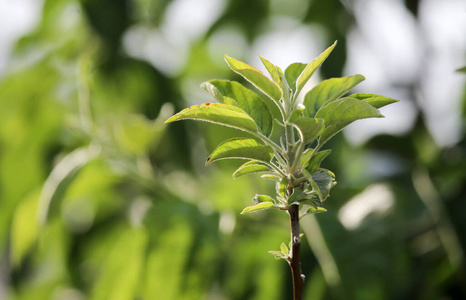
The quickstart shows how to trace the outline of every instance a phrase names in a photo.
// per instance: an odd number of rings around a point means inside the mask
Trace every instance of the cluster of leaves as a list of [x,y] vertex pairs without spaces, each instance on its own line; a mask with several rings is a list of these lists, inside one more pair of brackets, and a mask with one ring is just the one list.
[[263,57],[260,58],[272,79],[266,77],[260,70],[240,61],[225,55],[226,62],[232,70],[242,76],[267,97],[262,97],[253,91],[234,81],[222,80],[211,80],[200,85],[220,103],[207,103],[186,108],[168,119],[166,123],[188,119],[204,121],[234,128],[249,133],[253,137],[229,139],[223,142],[213,151],[207,159],[206,164],[224,159],[243,159],[248,160],[233,173],[234,178],[247,174],[262,173],[262,177],[276,182],[276,196],[256,195],[253,199],[255,205],[246,207],[241,213],[248,213],[271,208],[286,210],[293,205],[299,205],[301,217],[308,214],[326,211],[322,206],[335,182],[335,175],[330,171],[319,166],[332,150],[321,150],[322,146],[345,127],[354,121],[361,119],[383,117],[378,109],[397,100],[374,94],[359,93],[345,96],[352,88],[365,79],[362,75],[326,79],[307,92],[305,86],[311,77],[326,59],[336,46],[336,42],[308,64],[298,63],[291,64],[284,72]]

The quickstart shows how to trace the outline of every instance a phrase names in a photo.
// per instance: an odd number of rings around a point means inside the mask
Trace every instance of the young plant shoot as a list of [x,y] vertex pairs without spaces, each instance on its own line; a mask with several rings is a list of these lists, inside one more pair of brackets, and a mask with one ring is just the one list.
[[[276,187],[276,195],[256,195],[253,199],[254,205],[244,208],[242,214],[256,212],[260,210],[273,209],[283,210],[289,214],[291,225],[291,241],[288,248],[283,242],[280,251],[270,251],[277,257],[285,260],[290,264],[293,280],[294,300],[302,299],[302,293],[304,277],[301,272],[300,259],[300,244],[301,240],[299,221],[303,216],[327,211],[322,205],[328,197],[330,190],[336,183],[334,173],[320,167],[322,161],[330,154],[331,150],[322,150],[323,145],[349,124],[359,119],[383,117],[378,109],[397,100],[374,94],[360,93],[345,96],[352,88],[365,79],[363,75],[356,75],[325,80],[315,86],[302,97],[302,104],[298,100],[308,81],[336,46],[336,42],[308,64],[296,63],[290,65],[284,72],[264,58],[260,58],[271,78],[267,77],[261,72],[252,66],[225,55],[226,62],[232,70],[242,76],[267,97],[261,97],[255,92],[234,81],[222,80],[211,80],[200,85],[219,102],[195,105],[180,112],[168,119],[166,123],[189,119],[204,121],[230,127],[247,132],[251,137],[230,139],[223,142],[215,149],[207,159],[206,164],[225,159],[241,159],[248,160],[233,173],[233,178],[249,174],[262,173],[262,178],[274,180]],[[278,138],[275,133],[283,133]]]

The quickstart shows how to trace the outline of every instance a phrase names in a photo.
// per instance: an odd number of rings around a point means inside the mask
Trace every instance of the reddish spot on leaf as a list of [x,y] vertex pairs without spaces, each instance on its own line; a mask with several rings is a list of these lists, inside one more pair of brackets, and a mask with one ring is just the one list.
[[208,106],[212,103],[205,103],[205,106]]

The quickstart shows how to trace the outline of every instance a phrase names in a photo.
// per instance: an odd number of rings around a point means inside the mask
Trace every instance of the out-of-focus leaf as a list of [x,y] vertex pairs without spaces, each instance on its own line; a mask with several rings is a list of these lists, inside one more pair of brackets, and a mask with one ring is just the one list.
[[81,168],[99,155],[99,149],[92,146],[91,147],[77,149],[65,156],[54,168],[44,184],[39,200],[38,209],[38,215],[40,223],[43,225],[46,221],[53,204],[61,199],[65,190],[66,190],[74,177]]
[[152,122],[141,115],[133,115],[125,119],[119,124],[117,125],[115,135],[119,145],[127,152],[134,155],[141,155],[147,152],[151,144],[155,143],[158,139],[162,131],[163,127]]
[[306,67],[307,65],[303,63],[294,63],[290,65],[285,69],[285,77],[287,81],[289,87],[294,91],[296,91],[296,81]]
[[240,213],[243,214],[264,210],[269,209],[275,206],[273,202],[262,202],[253,206],[249,206],[243,209],[244,210]]
[[104,262],[102,271],[94,286],[90,299],[95,300],[113,299],[128,300],[138,298],[142,271],[144,264],[144,260],[147,242],[147,235],[145,231],[141,229],[128,229],[117,241],[108,254]]
[[354,98],[346,97],[341,99],[331,102],[321,108],[316,114],[316,118],[321,118],[325,120],[326,127],[339,123],[343,123],[352,122],[359,119],[378,117],[379,118],[384,117],[378,110],[367,103],[363,101]]
[[33,193],[21,201],[16,208],[13,217],[11,228],[11,244],[10,253],[13,266],[18,267],[22,262],[25,256],[32,247],[36,241],[38,232],[37,210],[39,195],[38,191]]
[[224,56],[227,62],[231,69],[242,76],[251,83],[277,103],[281,99],[282,95],[282,91],[277,83],[264,76],[262,72],[251,66],[243,62],[237,60],[228,56]]
[[304,69],[296,81],[296,90],[295,94],[298,95],[304,86],[308,81],[314,73],[325,60],[327,58],[334,48],[336,46],[337,42],[335,41],[333,45],[328,48],[316,58],[309,63]]
[[269,167],[261,163],[254,161],[248,161],[239,167],[233,174],[233,178],[237,178],[241,176],[251,174],[270,171]]
[[253,119],[243,110],[234,106],[221,103],[205,103],[200,106],[196,105],[190,107],[183,110],[169,118],[165,123],[170,123],[175,121],[188,119],[204,121],[226,126],[241,130],[248,132],[257,132],[257,126]]
[[323,131],[325,128],[325,123],[323,119],[311,118],[304,117],[294,121],[293,124],[298,130],[300,138],[303,144],[309,143],[316,139]]
[[464,67],[463,67],[459,69],[457,69],[457,72],[461,72],[466,73],[466,66]]
[[282,178],[279,183],[278,181],[276,185],[276,190],[277,194],[286,199],[288,184],[289,183],[287,179],[286,178]]
[[308,117],[314,117],[318,110],[324,105],[328,103],[337,99],[346,93],[352,88],[365,79],[363,75],[355,75],[346,77],[338,78],[334,78],[328,79],[323,81],[317,85],[310,91],[306,95],[303,103],[305,107],[304,114]]
[[267,163],[271,160],[273,156],[273,152],[271,147],[266,145],[259,144],[255,139],[245,138],[233,138],[222,143],[213,151],[206,161],[206,165],[212,162],[223,159],[246,159],[260,161]]
[[[250,116],[261,130],[264,135],[268,136],[272,133],[273,120],[272,116],[267,106],[256,93],[248,89],[239,83],[233,81],[223,80],[212,80],[202,84],[201,87],[212,95],[219,102],[236,106],[240,108]],[[231,101],[232,98],[235,101]]]
[[400,101],[398,100],[379,95],[374,94],[362,93],[356,93],[358,94],[354,94],[347,96],[349,97],[364,101],[366,102],[377,109],[385,106]]

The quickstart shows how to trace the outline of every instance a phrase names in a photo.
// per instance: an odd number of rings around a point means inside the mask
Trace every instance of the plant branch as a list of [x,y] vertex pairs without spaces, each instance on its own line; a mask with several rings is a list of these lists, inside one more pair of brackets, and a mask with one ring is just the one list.
[[290,217],[291,229],[291,253],[289,261],[288,260],[291,270],[292,274],[293,286],[293,290],[294,300],[302,300],[303,292],[304,274],[303,276],[301,272],[300,253],[300,246],[301,240],[300,236],[299,213],[299,205],[291,205],[288,211]]

